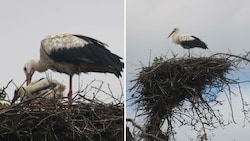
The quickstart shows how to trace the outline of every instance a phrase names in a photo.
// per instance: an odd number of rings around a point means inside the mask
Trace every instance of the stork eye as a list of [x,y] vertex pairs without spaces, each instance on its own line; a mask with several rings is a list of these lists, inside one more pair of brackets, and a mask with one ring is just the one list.
[[24,66],[24,71],[27,72],[27,68],[25,67]]

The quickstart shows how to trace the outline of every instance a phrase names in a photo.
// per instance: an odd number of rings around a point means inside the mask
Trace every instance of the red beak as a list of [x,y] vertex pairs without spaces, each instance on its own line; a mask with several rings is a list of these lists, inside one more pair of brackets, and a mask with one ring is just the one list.
[[29,85],[31,81],[31,77],[32,77],[30,73],[29,73],[27,74],[26,75],[26,85],[28,86]]

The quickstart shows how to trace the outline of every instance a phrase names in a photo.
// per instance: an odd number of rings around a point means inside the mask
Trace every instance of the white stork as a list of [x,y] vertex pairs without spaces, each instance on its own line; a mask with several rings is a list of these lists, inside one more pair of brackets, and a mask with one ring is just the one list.
[[42,78],[42,79],[32,82],[26,87],[22,87],[22,86],[16,89],[14,93],[14,96],[11,103],[13,104],[20,96],[21,102],[22,102],[26,100],[34,98],[36,99],[40,98],[44,98],[47,100],[57,100],[61,98],[63,98],[63,91],[65,90],[65,86],[59,83],[58,81],[54,80],[49,80],[46,78]]
[[190,49],[193,48],[198,47],[196,48],[208,49],[206,43],[205,43],[198,38],[194,36],[190,35],[178,35],[179,29],[180,28],[174,28],[174,29],[170,34],[168,37],[168,38],[172,35],[173,42],[176,44],[178,44],[182,46],[183,48],[188,49],[188,57],[190,57]]
[[45,38],[41,41],[40,56],[40,60],[29,60],[25,65],[24,69],[26,76],[27,85],[30,83],[32,76],[35,71],[42,72],[46,71],[48,69],[62,73],[69,74],[69,87],[68,98],[70,102],[72,99],[72,78],[74,74],[78,74],[82,72],[86,73],[89,72],[112,73],[119,78],[124,67],[124,63],[120,61],[122,58],[110,52],[106,47],[107,45],[95,39],[85,36],[81,35],[69,34],[60,34],[56,35],[50,35]]

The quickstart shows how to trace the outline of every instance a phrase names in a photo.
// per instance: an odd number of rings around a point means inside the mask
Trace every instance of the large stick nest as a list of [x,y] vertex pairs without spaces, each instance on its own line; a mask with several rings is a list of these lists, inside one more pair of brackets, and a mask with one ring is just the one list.
[[[245,56],[239,56],[228,54],[216,54],[209,57],[193,58],[174,58],[165,60],[159,59],[150,66],[146,67],[142,67],[134,82],[136,84],[130,89],[135,91],[132,96],[134,103],[138,105],[138,110],[142,110],[143,112],[136,116],[146,115],[149,120],[145,124],[146,129],[143,132],[144,136],[150,134],[150,139],[158,139],[160,138],[169,140],[173,136],[174,132],[173,126],[177,124],[181,126],[184,125],[190,125],[196,130],[201,130],[196,128],[196,127],[199,122],[201,126],[197,126],[204,130],[208,127],[212,129],[225,124],[218,111],[213,110],[212,105],[222,104],[217,99],[219,93],[228,90],[230,95],[230,85],[238,84],[238,81],[227,77],[231,70],[236,70],[239,63],[243,61],[249,62],[249,53]],[[161,127],[166,120],[167,124],[167,129],[165,133],[160,132]]]
[[[145,107],[145,111],[169,114],[165,111],[170,111],[175,107],[179,105],[183,100],[188,99],[193,100],[194,97],[202,98],[206,87],[207,86],[215,85],[219,81],[223,80],[227,80],[225,76],[232,66],[231,62],[224,58],[219,58],[203,57],[205,58],[177,59],[172,59],[159,63],[157,63],[151,66],[142,68],[142,70],[139,74],[134,87],[132,88],[136,88],[139,96],[136,102]],[[209,95],[209,98],[212,99],[218,97],[215,95]]]
[[124,112],[123,104],[122,103],[114,105],[115,104],[107,104],[93,101],[89,103],[76,101],[72,101],[75,103],[69,106],[67,103],[48,103],[44,102],[45,104],[41,101],[38,103],[32,103],[23,102],[0,110],[0,140],[34,140],[39,141],[48,140],[69,141],[67,140],[98,141],[108,141],[112,140],[117,141],[123,140],[124,122],[123,114]]

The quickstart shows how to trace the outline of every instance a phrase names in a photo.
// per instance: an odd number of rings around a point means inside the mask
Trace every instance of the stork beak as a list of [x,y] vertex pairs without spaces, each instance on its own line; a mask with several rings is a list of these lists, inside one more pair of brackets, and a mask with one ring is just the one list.
[[175,31],[176,30],[173,30],[168,37],[169,38]]
[[28,86],[30,84],[32,75],[30,74],[32,73],[27,73],[26,76],[26,85]]

